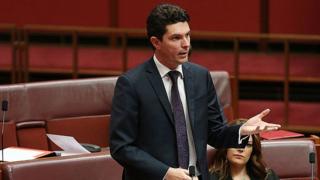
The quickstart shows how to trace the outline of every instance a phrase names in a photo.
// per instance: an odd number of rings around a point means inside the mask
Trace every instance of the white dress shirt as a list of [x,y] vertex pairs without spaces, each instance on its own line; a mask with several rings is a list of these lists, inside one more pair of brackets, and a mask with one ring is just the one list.
[[[189,166],[194,166],[196,167],[196,162],[197,160],[195,148],[192,131],[190,123],[186,96],[185,91],[183,78],[184,78],[182,69],[182,65],[179,65],[175,70],[180,72],[181,76],[179,76],[177,81],[178,85],[178,89],[179,91],[180,97],[183,107],[185,116],[187,132],[188,139],[189,153]],[[170,78],[167,72],[172,71],[172,70],[160,63],[154,54],[153,58],[162,79],[164,86],[168,96],[169,102],[171,101],[171,91],[172,83]],[[199,174],[197,169],[197,167],[196,170],[196,174]]]

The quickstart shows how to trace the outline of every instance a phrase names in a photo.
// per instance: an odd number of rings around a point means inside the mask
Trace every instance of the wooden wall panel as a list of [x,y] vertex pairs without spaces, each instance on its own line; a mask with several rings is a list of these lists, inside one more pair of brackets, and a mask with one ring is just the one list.
[[13,23],[19,25],[32,24],[55,25],[63,25],[86,26],[110,26],[109,0],[92,0],[88,1],[70,0],[5,0],[1,0],[0,15],[0,23]]
[[[260,3],[256,0],[237,1],[231,0],[208,0],[198,1],[188,0],[182,1],[176,0],[172,0],[170,2],[180,5],[190,13],[191,17],[191,28],[194,30],[207,30],[216,31],[239,32],[253,32],[257,33],[260,32]],[[119,27],[130,28],[145,28],[145,24],[148,13],[155,5],[161,2],[160,0],[138,1],[119,0]]]
[[269,0],[270,4],[269,21],[269,33],[282,33],[305,34],[320,34],[320,25],[319,21],[320,15],[320,1],[318,0],[276,0]]

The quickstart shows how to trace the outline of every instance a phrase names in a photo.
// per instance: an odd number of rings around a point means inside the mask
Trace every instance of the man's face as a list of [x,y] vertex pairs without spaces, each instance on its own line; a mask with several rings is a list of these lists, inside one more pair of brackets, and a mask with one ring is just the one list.
[[179,65],[187,61],[188,61],[188,55],[190,48],[190,30],[189,26],[187,22],[177,22],[179,23],[168,25],[166,27],[167,32],[163,35],[162,40],[161,40],[155,37],[151,37],[151,41],[153,45],[155,48],[155,54],[159,61],[166,66],[171,69],[174,69]]

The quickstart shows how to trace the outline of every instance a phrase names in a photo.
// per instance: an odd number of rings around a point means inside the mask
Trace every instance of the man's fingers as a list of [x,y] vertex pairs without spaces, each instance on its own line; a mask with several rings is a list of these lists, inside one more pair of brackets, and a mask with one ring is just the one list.
[[280,128],[274,127],[267,127],[268,128],[265,130],[270,131],[278,130]]
[[190,180],[189,179],[191,180],[191,178],[189,175],[189,171],[185,169],[181,168],[178,169],[180,169],[184,172],[186,176],[184,177],[186,180]]
[[256,130],[261,131],[267,131],[278,130],[281,126],[277,124],[262,124],[264,125],[257,126]]
[[260,126],[259,127],[260,132],[261,131],[266,130],[267,126],[263,125],[262,125]]
[[271,131],[278,130],[280,127],[280,125],[262,125],[258,126],[257,130],[260,131]]
[[257,117],[259,117],[261,119],[270,113],[271,110],[270,109],[266,109],[262,111],[262,112],[257,115]]
[[243,127],[242,135],[248,135],[255,134],[265,131],[271,131],[278,130],[280,127],[280,125],[274,124],[276,125],[271,125],[271,126],[267,124],[263,124],[265,125],[251,126],[247,126]]
[[266,126],[266,130],[269,131],[277,130],[281,127],[277,126]]
[[169,180],[174,180],[172,179],[179,180],[177,179],[182,180],[192,180],[187,169],[179,168],[174,168],[170,167],[167,172],[167,174],[166,174],[164,179]]
[[189,175],[189,171],[185,169],[183,169],[181,168],[186,175]]
[[268,123],[267,123],[263,126],[265,126],[264,130],[266,131],[270,131],[277,130],[282,126],[278,124]]
[[271,127],[275,127],[280,128],[282,126],[279,124],[267,123],[267,125],[265,126]]

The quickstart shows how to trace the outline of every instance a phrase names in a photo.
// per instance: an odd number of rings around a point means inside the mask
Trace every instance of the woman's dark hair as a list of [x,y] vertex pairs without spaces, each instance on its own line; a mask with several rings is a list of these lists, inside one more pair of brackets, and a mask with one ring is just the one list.
[[166,33],[166,26],[180,22],[189,22],[190,18],[186,11],[178,6],[171,4],[160,4],[153,9],[149,15],[147,19],[147,33],[148,39],[153,36],[157,37],[160,40],[162,40],[162,36]]
[[[267,175],[267,169],[262,157],[261,147],[261,143],[260,138],[258,134],[254,134],[256,135],[251,135],[252,137],[252,152],[250,158],[247,163],[246,165],[247,171],[249,176],[255,177],[259,179],[264,179]],[[209,170],[210,172],[219,175],[219,180],[227,179],[227,177],[231,177],[230,171],[230,164],[228,163],[227,156],[227,150],[229,149],[223,148],[219,149],[217,149],[217,150],[213,158],[214,158],[213,163],[211,166]],[[247,121],[244,119],[239,119],[229,123],[229,125],[235,125],[242,124]]]

